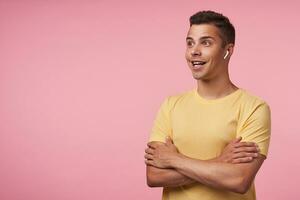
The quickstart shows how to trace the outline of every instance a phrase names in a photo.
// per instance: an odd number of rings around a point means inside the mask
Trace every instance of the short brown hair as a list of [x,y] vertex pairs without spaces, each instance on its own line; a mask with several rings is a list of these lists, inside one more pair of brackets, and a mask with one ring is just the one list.
[[190,26],[194,25],[205,24],[211,24],[216,26],[220,31],[221,37],[223,41],[223,46],[230,43],[234,44],[235,42],[235,29],[233,25],[231,23],[228,18],[220,13],[208,10],[209,11],[200,11],[196,13],[189,18]]

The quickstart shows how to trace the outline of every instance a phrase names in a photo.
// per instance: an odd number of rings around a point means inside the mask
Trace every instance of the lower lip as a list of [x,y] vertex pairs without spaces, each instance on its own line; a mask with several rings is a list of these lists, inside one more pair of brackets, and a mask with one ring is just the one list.
[[203,65],[199,67],[194,67],[192,64],[192,69],[195,71],[200,71],[205,67]]

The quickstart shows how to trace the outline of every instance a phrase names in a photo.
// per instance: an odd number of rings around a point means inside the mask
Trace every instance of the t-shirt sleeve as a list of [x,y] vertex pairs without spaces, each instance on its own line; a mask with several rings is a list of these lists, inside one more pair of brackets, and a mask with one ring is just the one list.
[[156,115],[150,134],[149,142],[154,141],[165,142],[166,137],[171,135],[172,128],[171,127],[170,110],[170,106],[169,97],[167,97],[160,106],[160,107]]
[[244,121],[240,127],[237,132],[237,137],[241,136],[243,141],[255,142],[259,147],[260,151],[259,153],[264,155],[267,157],[270,140],[271,128],[271,113],[270,108],[267,103],[264,102],[255,107],[255,109],[251,111],[251,112]]

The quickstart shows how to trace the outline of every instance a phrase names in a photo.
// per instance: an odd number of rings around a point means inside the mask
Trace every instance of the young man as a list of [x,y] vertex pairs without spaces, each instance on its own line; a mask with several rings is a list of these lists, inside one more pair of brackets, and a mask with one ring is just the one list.
[[177,95],[167,97],[162,104],[155,119],[147,149],[145,151],[145,162],[147,166],[147,182],[150,187],[164,187],[163,194],[163,200],[218,200],[222,199],[231,200],[255,200],[255,190],[253,182],[255,176],[267,155],[270,138],[270,110],[268,105],[265,101],[234,85],[229,78],[228,67],[229,59],[233,53],[235,41],[235,31],[233,26],[227,18],[221,14],[211,11],[201,11],[190,17],[190,26],[186,40],[186,59],[193,76],[197,81],[197,88]]

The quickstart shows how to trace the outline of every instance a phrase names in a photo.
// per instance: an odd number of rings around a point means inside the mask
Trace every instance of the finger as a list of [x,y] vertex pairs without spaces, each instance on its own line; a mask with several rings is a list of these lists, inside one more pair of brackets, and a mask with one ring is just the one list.
[[163,142],[154,141],[147,143],[147,145],[149,148],[153,148],[154,149],[160,146],[165,145],[165,143]]
[[238,158],[233,160],[232,163],[236,164],[241,163],[247,163],[252,162],[253,158],[251,157],[247,157],[243,158]]
[[233,141],[232,139],[232,143],[237,143],[241,141],[242,139],[242,137],[240,135],[239,137],[234,139]]
[[144,161],[146,165],[154,166],[154,164],[153,160],[146,160]]
[[171,143],[169,135],[168,138],[167,136],[165,140],[166,144],[170,144]]
[[255,158],[259,155],[256,153],[251,153],[243,152],[239,152],[241,153],[236,153],[233,155],[233,159],[241,158],[250,157]]
[[257,147],[238,147],[240,148],[235,148],[233,151],[233,153],[246,152],[258,153],[259,152],[259,148]]
[[145,154],[144,157],[145,159],[149,160],[153,160],[153,155],[149,154]]
[[258,145],[256,143],[252,142],[241,142],[234,144],[234,147],[237,147],[235,148],[240,147],[255,147]]
[[147,143],[147,146],[150,148],[155,149],[156,148],[156,144],[151,142]]
[[145,149],[145,153],[152,154],[154,154],[154,150],[150,148],[146,148],[148,149]]
[[168,136],[166,139],[166,143],[167,145],[172,144],[173,144],[173,142],[171,138],[171,137]]

